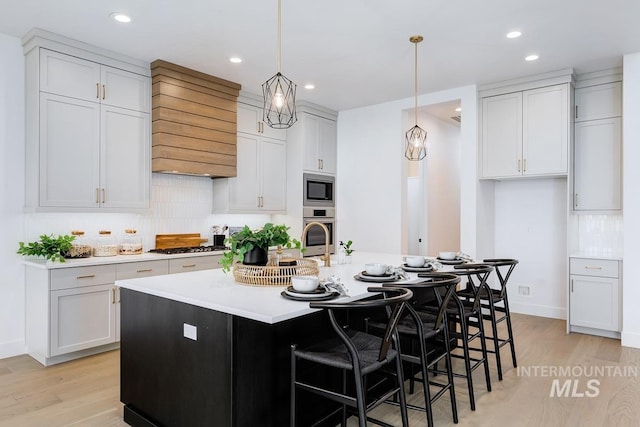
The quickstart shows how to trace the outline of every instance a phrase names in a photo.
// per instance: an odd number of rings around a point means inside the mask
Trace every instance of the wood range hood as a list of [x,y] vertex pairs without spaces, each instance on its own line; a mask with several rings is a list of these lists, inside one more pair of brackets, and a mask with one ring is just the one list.
[[161,60],[157,60],[151,63],[152,85],[152,172],[217,177],[236,177],[237,101],[241,85]]

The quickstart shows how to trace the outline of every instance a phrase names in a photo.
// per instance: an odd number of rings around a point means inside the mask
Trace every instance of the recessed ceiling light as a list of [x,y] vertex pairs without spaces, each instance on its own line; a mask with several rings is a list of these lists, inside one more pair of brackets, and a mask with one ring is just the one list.
[[523,34],[519,31],[512,31],[508,33],[507,32],[506,37],[511,39],[520,37]]
[[528,61],[534,61],[540,58],[539,57],[539,56],[535,54],[533,54],[525,57],[525,60]]
[[112,19],[122,23],[127,23],[131,22],[131,18],[127,15],[123,13],[117,12],[115,12],[110,15]]
[[305,84],[304,88],[308,90],[311,90],[315,88],[315,85],[313,84]]
[[235,63],[241,63],[242,61],[242,59],[238,57],[232,57],[228,60],[230,60],[230,62]]
[[457,112],[461,112],[462,108],[461,110],[461,107],[458,107],[454,110]]

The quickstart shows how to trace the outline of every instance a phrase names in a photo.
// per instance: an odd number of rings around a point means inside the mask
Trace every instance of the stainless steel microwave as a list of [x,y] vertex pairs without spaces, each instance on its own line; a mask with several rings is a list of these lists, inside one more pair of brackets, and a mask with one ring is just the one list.
[[304,197],[303,202],[303,206],[314,207],[335,207],[335,177],[324,175],[308,174],[306,173],[302,175],[304,180],[303,187]]

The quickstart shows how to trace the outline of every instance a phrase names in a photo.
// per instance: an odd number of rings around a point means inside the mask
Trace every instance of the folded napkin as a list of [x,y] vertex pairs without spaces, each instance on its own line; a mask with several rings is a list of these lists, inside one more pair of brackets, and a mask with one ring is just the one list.
[[401,280],[399,279],[405,280],[409,279],[410,276],[400,267],[387,266],[386,274],[390,274],[393,275],[396,280]]
[[464,260],[466,262],[473,262],[474,260],[472,257],[462,252],[458,252],[457,254],[457,258],[460,259]]
[[348,290],[345,286],[341,281],[341,279],[337,276],[333,275],[329,277],[320,280],[320,286],[324,288],[328,292],[338,292],[340,296],[348,296]]

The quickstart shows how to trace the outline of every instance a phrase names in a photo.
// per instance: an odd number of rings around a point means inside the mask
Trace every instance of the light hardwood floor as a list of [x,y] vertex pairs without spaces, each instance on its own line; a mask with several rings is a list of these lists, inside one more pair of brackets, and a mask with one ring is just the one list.
[[[486,392],[482,370],[475,371],[477,411],[469,410],[465,379],[456,379],[456,395],[461,426],[640,426],[640,376],[640,350],[621,347],[619,341],[586,335],[576,334],[565,335],[565,321],[513,314],[518,362],[520,373],[512,367],[510,355],[506,347],[502,348],[504,380],[499,382],[496,375],[494,357],[490,355],[493,392]],[[19,356],[0,360],[0,426],[48,426],[101,426],[114,427],[127,426],[122,420],[122,405],[119,401],[119,351],[114,351],[46,368],[28,356]],[[562,386],[565,380],[577,380],[576,393],[589,392],[597,397],[550,397],[553,382],[556,378]],[[448,398],[444,397],[435,404],[435,425],[440,426],[453,426]],[[373,412],[374,416],[395,425],[400,425],[396,406],[382,405]],[[585,375],[564,377],[536,374],[535,369],[568,367]],[[618,366],[628,375],[590,375],[590,366],[611,370]],[[424,413],[410,410],[410,426],[426,426]],[[409,398],[415,404],[422,403],[422,395],[417,393]],[[592,389],[587,388],[587,381],[597,379],[600,385],[592,384]],[[460,363],[456,363],[456,369],[461,369]],[[529,375],[522,371],[528,368]],[[351,420],[349,425],[358,425]]]

